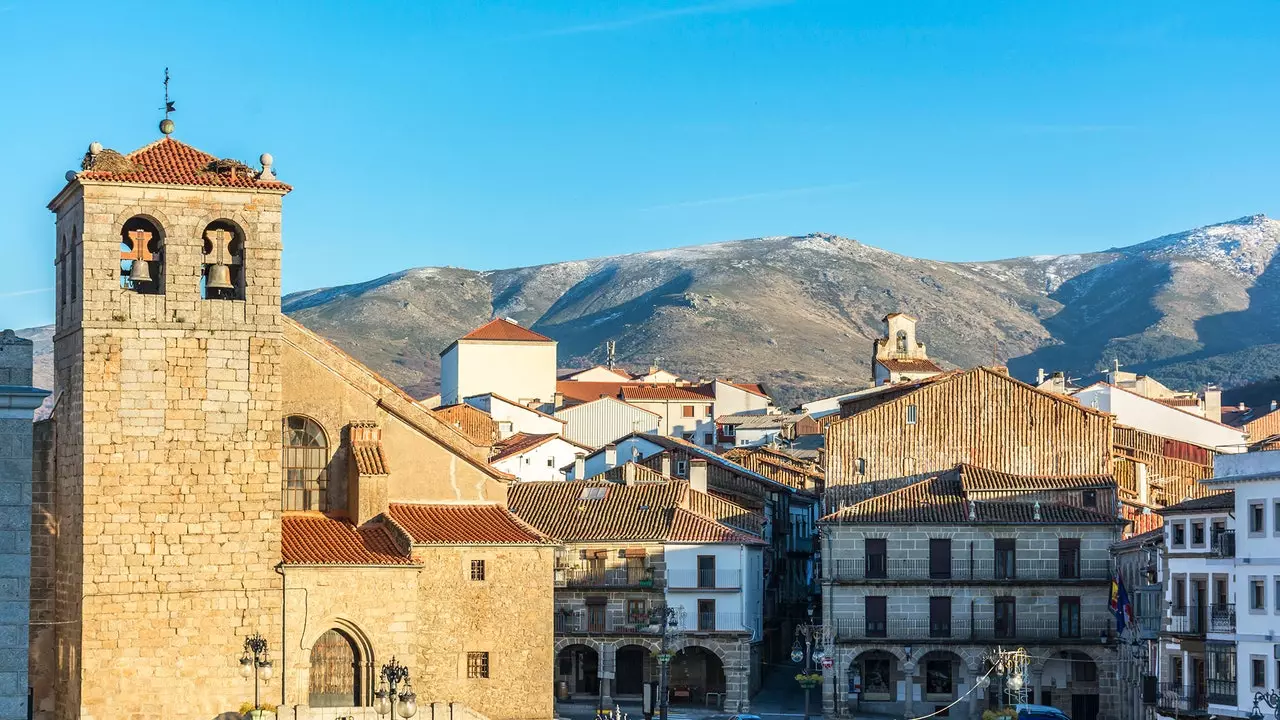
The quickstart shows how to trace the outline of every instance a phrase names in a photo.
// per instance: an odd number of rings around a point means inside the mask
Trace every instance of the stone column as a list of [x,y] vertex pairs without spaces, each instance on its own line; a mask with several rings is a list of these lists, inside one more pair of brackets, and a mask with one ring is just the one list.
[[724,710],[729,713],[741,713],[749,710],[749,667],[745,665],[724,666],[726,685],[726,690]]
[[916,664],[912,661],[903,662],[904,686],[903,700],[904,704],[904,714],[908,717],[914,717],[913,708],[913,691],[915,680],[915,676]]
[[1043,668],[1037,670],[1034,668],[1031,672],[1031,687],[1035,692],[1035,701],[1043,705]]
[[29,644],[31,537],[32,423],[34,412],[49,393],[32,387],[32,343],[15,335],[10,329],[0,334],[0,526],[6,530],[0,533],[0,717],[22,718],[27,716]]

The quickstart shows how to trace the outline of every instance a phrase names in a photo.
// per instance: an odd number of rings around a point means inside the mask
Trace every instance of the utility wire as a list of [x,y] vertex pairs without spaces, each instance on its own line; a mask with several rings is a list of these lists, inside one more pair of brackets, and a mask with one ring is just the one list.
[[922,720],[947,713],[949,709],[964,700],[978,689],[982,680],[986,680],[995,670],[994,666],[981,678],[974,682],[972,686],[966,693],[944,707],[926,715],[913,718],[909,720]]

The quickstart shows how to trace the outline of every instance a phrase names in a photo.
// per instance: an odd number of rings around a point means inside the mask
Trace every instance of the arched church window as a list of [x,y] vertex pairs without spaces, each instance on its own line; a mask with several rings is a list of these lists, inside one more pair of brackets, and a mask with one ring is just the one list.
[[121,231],[121,254],[120,259],[121,287],[142,294],[164,294],[164,284],[163,234],[154,222],[144,217],[136,216],[126,221]]
[[327,439],[321,427],[311,419],[300,416],[289,416],[284,420],[283,439],[283,469],[284,475],[283,510],[326,511],[327,471],[329,456]]
[[900,329],[896,336],[896,347],[898,353],[905,354],[908,352],[908,340],[906,331]]
[[356,643],[348,636],[337,629],[330,629],[319,638],[311,650],[308,706],[313,707],[357,707],[363,705],[361,678],[361,659]]
[[243,300],[245,296],[244,235],[235,224],[225,220],[218,220],[209,224],[203,232],[202,297],[206,299]]

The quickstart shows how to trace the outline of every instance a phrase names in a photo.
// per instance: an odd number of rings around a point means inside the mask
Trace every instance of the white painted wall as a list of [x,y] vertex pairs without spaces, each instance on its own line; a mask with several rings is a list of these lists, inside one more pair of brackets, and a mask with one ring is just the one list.
[[443,404],[452,404],[471,396],[487,393],[495,393],[519,402],[534,400],[544,404],[553,403],[557,368],[555,343],[460,340],[441,356],[441,392]]
[[1117,423],[1169,438],[1185,441],[1212,448],[1225,453],[1243,452],[1247,436],[1244,432],[1162,404],[1156,401],[1102,383],[1098,383],[1079,391],[1074,397],[1084,406],[1115,414]]
[[597,366],[585,370],[565,379],[568,380],[582,382],[631,382],[630,376],[619,371],[610,370],[606,367],[602,366]]
[[[641,438],[631,437],[618,443],[616,464],[622,464],[633,459],[633,448],[638,452],[638,459],[643,459],[662,452],[664,448],[657,444]],[[611,468],[605,461],[605,452],[597,451],[594,455],[590,455],[585,461],[585,477],[591,477]],[[572,480],[579,479],[571,469],[566,478]]]
[[577,452],[583,452],[581,448],[560,438],[554,438],[522,454],[508,457],[492,463],[494,467],[514,475],[523,481],[556,481],[565,480],[559,469],[573,463]]
[[533,434],[562,434],[564,426],[563,421],[492,395],[487,394],[465,398],[466,403],[487,413],[498,423],[500,438],[504,439],[518,432]]
[[744,390],[728,383],[718,380],[713,383],[713,391],[715,399],[714,412],[715,417],[743,413],[763,413],[773,406],[769,399]]
[[[688,545],[668,544],[665,549],[668,577],[667,601],[669,605],[681,608],[688,623],[696,623],[699,600],[716,600],[716,615],[729,619],[735,619],[752,632],[752,640],[762,638],[763,614],[763,570],[760,549],[743,545],[711,544]],[[696,577],[698,555],[711,555],[716,557],[716,572],[732,574],[738,578],[737,590],[671,589],[672,578]],[[718,627],[723,625],[722,619],[717,618]]]
[[[704,443],[704,434],[711,433],[714,441],[715,426],[714,403],[710,397],[705,400],[682,399],[678,400],[627,400],[631,404],[657,414],[659,418],[659,433],[672,437],[683,437],[684,433],[693,433],[693,437],[690,441],[703,447],[709,448],[714,446]],[[692,406],[694,410],[693,417],[684,417],[684,406]]]

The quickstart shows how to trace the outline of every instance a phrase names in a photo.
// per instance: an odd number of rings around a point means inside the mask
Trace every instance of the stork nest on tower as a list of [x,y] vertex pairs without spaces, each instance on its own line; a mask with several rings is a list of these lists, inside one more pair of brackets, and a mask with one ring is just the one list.
[[86,152],[81,164],[81,169],[99,171],[115,174],[124,174],[136,172],[140,170],[139,166],[115,150],[104,149],[95,156]]
[[238,177],[254,178],[258,174],[255,170],[245,163],[232,159],[223,158],[212,161],[203,169],[203,172],[216,174],[234,180]]

